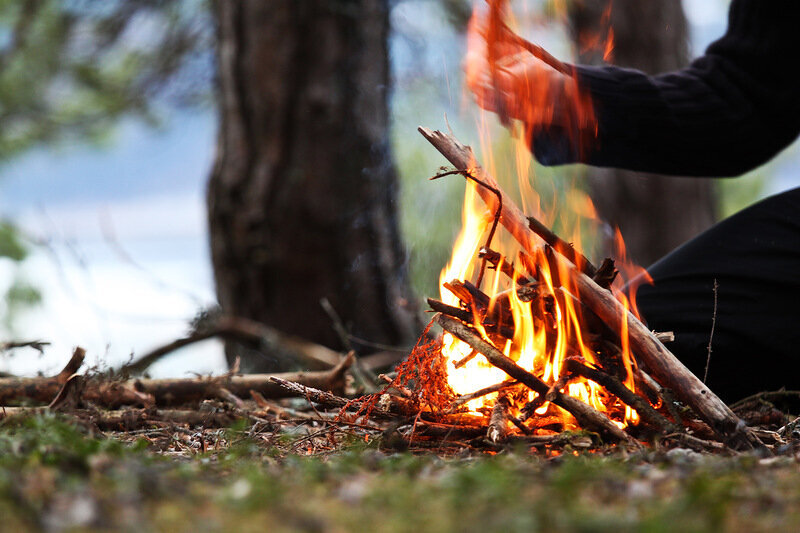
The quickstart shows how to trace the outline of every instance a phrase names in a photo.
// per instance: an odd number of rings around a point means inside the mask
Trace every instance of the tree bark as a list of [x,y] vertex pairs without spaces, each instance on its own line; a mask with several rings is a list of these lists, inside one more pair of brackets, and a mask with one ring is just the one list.
[[[216,159],[207,191],[212,259],[219,302],[225,313],[257,320],[282,331],[337,349],[344,348],[319,302],[326,297],[354,336],[387,345],[410,343],[419,330],[408,287],[396,212],[397,183],[389,142],[387,34],[389,30],[389,8],[386,0],[317,1],[313,0],[221,1],[214,3],[218,20],[220,127]],[[228,342],[225,352],[229,362],[241,354],[243,371],[269,372],[287,369],[285,362],[255,356]]]
[[[638,263],[649,265],[679,245],[712,225],[716,217],[716,202],[712,180],[662,176],[616,169],[591,169],[589,176],[591,194],[601,217],[612,225],[620,228],[630,257]],[[581,63],[603,63],[604,47],[586,48],[587,44],[605,36],[611,24],[614,46],[610,61],[617,65],[634,68],[653,74],[679,69],[687,65],[689,58],[687,23],[680,0],[611,0],[595,1],[581,0],[570,3],[570,26]]]

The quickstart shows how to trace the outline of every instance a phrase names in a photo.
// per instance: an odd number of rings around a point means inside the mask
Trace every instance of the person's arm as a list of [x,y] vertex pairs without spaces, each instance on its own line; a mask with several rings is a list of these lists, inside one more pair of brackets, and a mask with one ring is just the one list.
[[800,2],[793,0],[737,0],[732,6],[728,31],[724,37],[710,46],[706,54],[685,70],[651,77],[637,71],[612,67],[576,67],[580,84],[591,93],[599,130],[596,142],[583,153],[557,153],[557,132],[540,131],[533,139],[533,152],[546,163],[556,164],[579,160],[594,165],[679,175],[706,176],[729,176],[741,174],[766,162],[793,141],[800,132]]
[[[501,98],[513,117],[526,122],[532,150],[541,164],[552,165],[581,162],[593,165],[687,176],[729,176],[738,175],[765,163],[795,139],[800,130],[800,0],[733,0],[727,34],[709,47],[705,55],[683,70],[656,76],[649,76],[639,71],[614,67],[575,66],[579,90],[588,92],[596,121],[572,120],[569,111],[571,98],[559,98],[559,94],[569,94],[574,81],[555,72],[531,57],[520,54],[508,58],[509,67],[496,79],[489,79],[485,63],[476,68],[477,74],[467,71],[470,86],[482,106],[492,111],[493,99]],[[538,104],[531,105],[543,90],[552,95],[548,100],[556,111],[551,115],[536,112]],[[481,51],[473,39],[473,56]],[[572,105],[572,118],[579,106]]]

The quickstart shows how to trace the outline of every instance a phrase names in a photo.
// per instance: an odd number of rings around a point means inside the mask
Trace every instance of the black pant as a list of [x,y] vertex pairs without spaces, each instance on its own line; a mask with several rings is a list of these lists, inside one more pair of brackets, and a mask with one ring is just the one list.
[[800,389],[800,187],[766,199],[724,220],[667,255],[649,268],[655,284],[639,288],[637,302],[647,325],[656,331],[675,331],[676,340],[665,345],[702,380],[705,371],[714,310],[714,279],[718,282],[716,319],[707,385],[724,400],[729,402],[757,392],[782,388]]

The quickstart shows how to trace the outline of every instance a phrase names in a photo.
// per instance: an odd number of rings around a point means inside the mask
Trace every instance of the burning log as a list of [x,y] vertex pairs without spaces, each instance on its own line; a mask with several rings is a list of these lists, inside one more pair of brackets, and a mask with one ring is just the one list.
[[[586,275],[586,266],[579,257],[570,252],[572,248],[556,245],[557,254],[552,254],[559,272],[569,276],[570,285],[576,292],[576,296],[614,331],[628,338],[633,352],[660,383],[674,391],[680,399],[689,405],[720,435],[739,445],[764,447],[762,443],[732,411],[676,358],[621,302]],[[419,132],[457,168],[470,173],[493,190],[478,186],[477,192],[492,211],[502,202],[503,207],[500,217],[500,222],[527,252],[533,254],[539,238],[552,240],[552,236],[540,237],[547,234],[543,225],[533,223],[503,194],[494,178],[479,166],[471,149],[450,135],[420,127]]]
[[[484,340],[471,329],[460,322],[444,315],[440,315],[437,320],[441,327],[485,356],[489,362],[540,395],[545,396],[551,390],[548,385],[535,376],[519,366],[496,348]],[[556,390],[553,394],[552,403],[562,408],[571,414],[584,427],[597,430],[619,441],[630,441],[629,437],[606,416],[593,408],[577,399],[564,394]]]

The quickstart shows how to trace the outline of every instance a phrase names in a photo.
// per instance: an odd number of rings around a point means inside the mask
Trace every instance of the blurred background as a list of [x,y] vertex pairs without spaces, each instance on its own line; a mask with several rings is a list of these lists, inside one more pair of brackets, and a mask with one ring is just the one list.
[[[216,55],[218,33],[213,6],[202,0],[104,2],[43,0],[22,2],[0,1],[0,288],[0,339],[50,341],[43,356],[27,348],[0,353],[0,370],[16,374],[57,373],[76,344],[87,348],[90,362],[102,368],[115,367],[154,347],[185,335],[193,319],[217,304],[208,233],[206,189],[215,159],[219,121]],[[416,132],[417,124],[445,130],[448,124],[462,141],[478,146],[477,113],[462,88],[461,60],[464,52],[464,30],[472,6],[465,0],[396,0],[389,3],[390,117],[391,148],[401,184],[396,198],[413,293],[420,297],[437,294],[437,281],[459,226],[463,183],[458,181],[426,182],[444,161]],[[736,180],[718,180],[713,186],[718,216],[725,216],[765,196],[800,184],[800,151],[794,145],[766,167]],[[566,60],[577,53],[567,22],[551,2],[529,2],[524,34]],[[721,0],[683,0],[691,55],[700,55],[706,46],[725,31],[728,2]],[[210,340],[185,349],[155,364],[149,372],[156,377],[225,371],[227,367],[221,342]],[[590,189],[583,168],[536,170],[543,198],[574,184]]]

